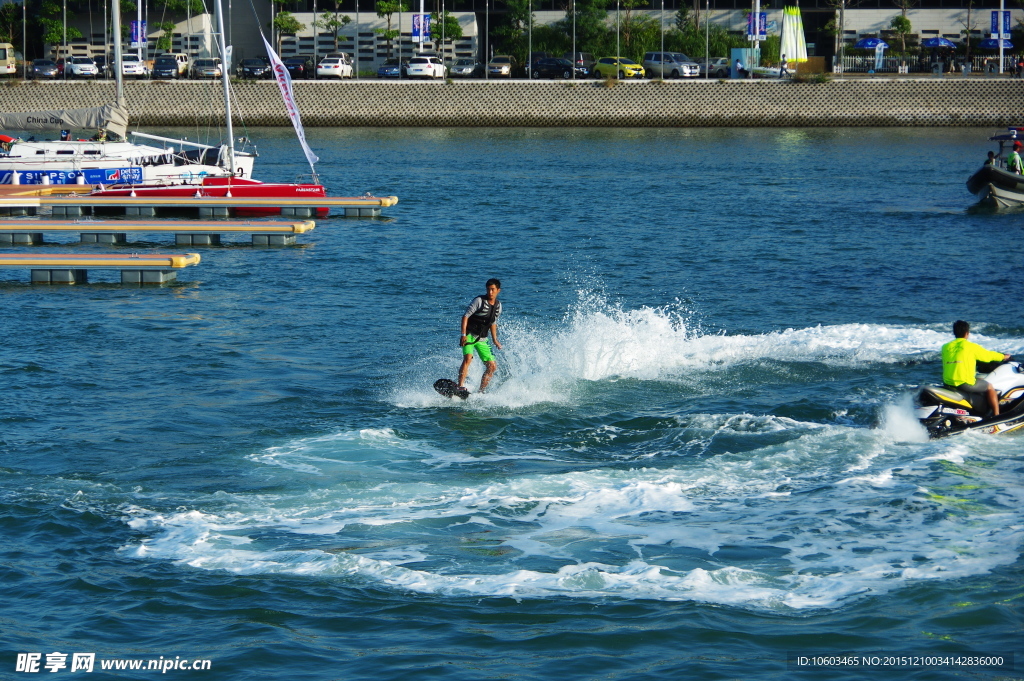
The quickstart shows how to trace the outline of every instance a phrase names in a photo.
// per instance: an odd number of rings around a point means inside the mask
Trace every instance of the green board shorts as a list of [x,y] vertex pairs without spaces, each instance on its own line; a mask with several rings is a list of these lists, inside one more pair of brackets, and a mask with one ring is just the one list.
[[482,361],[487,362],[494,361],[494,356],[487,338],[478,338],[471,334],[467,334],[466,339],[466,344],[462,346],[463,355],[471,355],[475,349]]

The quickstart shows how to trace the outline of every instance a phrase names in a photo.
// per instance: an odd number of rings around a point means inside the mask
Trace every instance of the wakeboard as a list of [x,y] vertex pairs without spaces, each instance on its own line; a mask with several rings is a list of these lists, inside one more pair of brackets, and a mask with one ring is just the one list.
[[459,387],[457,383],[449,379],[442,378],[437,380],[433,385],[434,389],[443,396],[448,397],[456,397],[464,400],[467,399],[470,393],[465,387]]

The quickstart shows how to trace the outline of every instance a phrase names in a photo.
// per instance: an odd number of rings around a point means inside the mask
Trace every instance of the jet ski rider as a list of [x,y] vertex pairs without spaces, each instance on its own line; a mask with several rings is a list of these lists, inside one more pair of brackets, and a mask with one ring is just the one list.
[[969,323],[959,319],[953,325],[953,333],[956,339],[942,346],[941,353],[943,365],[943,381],[947,386],[965,393],[987,393],[988,401],[994,416],[999,416],[1000,412],[997,394],[994,387],[985,380],[976,378],[976,361],[991,362],[1010,360],[1010,355],[988,350],[979,345],[968,340],[970,329]]

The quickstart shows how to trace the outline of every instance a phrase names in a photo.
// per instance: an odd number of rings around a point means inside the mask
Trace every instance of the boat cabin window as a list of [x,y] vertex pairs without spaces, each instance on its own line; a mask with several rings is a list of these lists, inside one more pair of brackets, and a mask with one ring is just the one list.
[[57,150],[56,153],[59,154],[74,154],[74,150]]
[[93,155],[97,155],[101,153],[99,150],[86,150],[85,149],[84,154],[88,155],[92,154]]

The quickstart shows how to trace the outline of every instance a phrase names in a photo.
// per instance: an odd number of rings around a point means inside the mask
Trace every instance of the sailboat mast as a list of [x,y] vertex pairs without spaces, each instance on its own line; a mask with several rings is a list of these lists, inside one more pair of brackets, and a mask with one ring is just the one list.
[[216,0],[216,12],[218,28],[218,41],[222,62],[222,77],[225,107],[226,123],[226,129],[228,140],[228,171],[233,176],[235,172],[235,153],[230,93],[228,55],[225,37],[225,27],[223,16],[222,0]]

